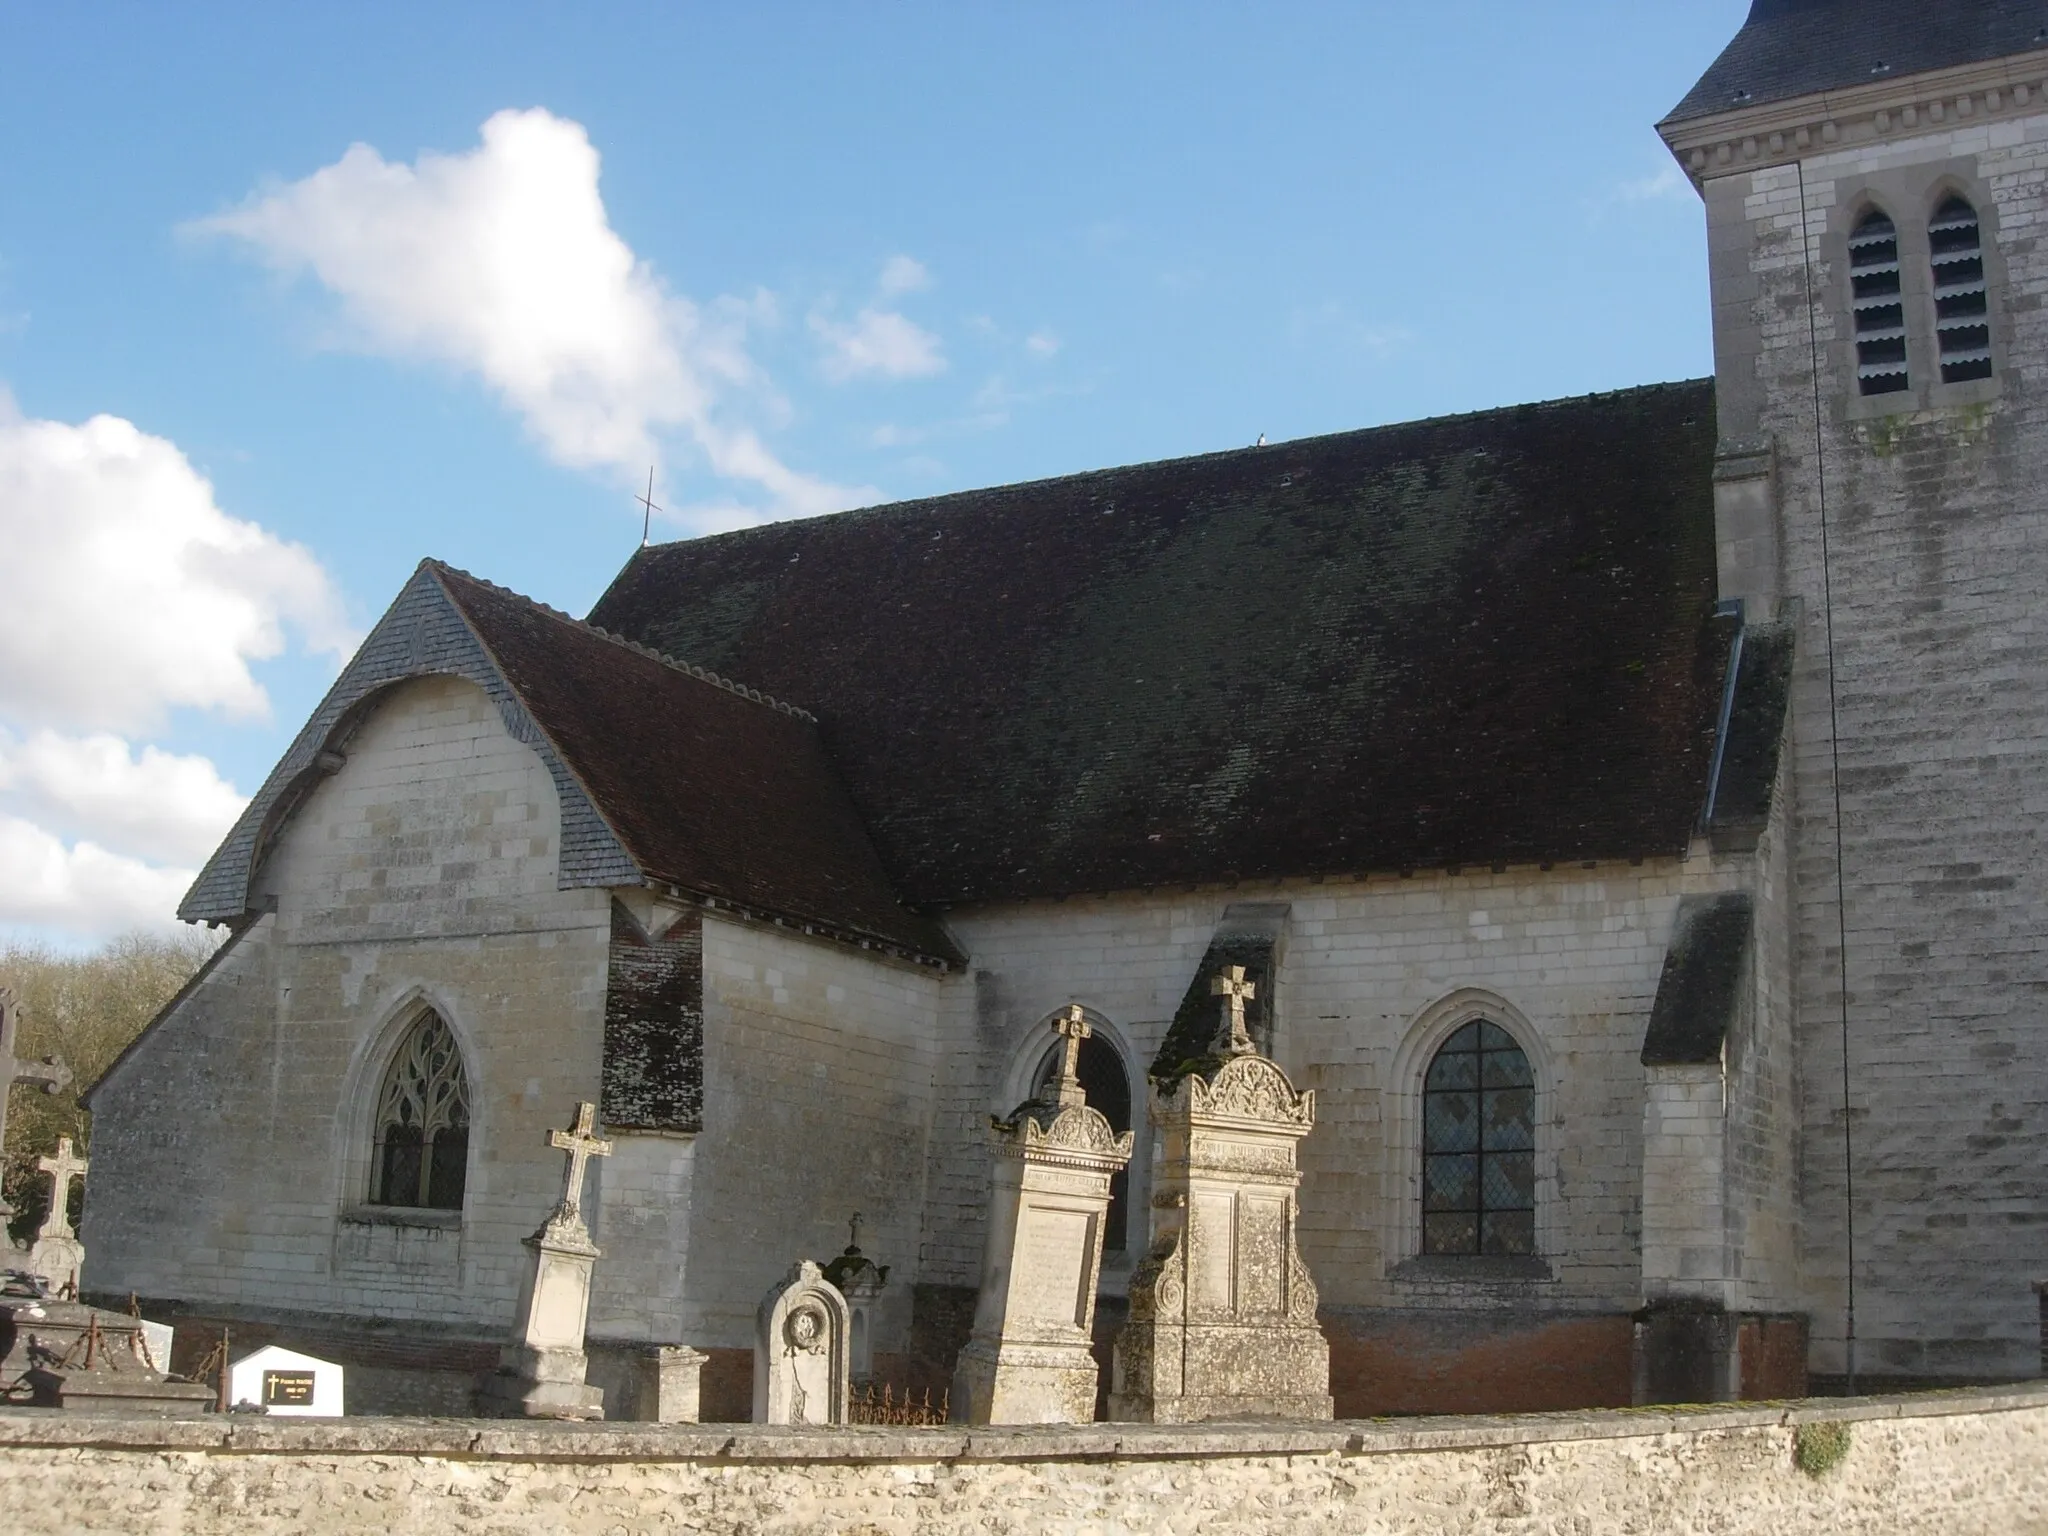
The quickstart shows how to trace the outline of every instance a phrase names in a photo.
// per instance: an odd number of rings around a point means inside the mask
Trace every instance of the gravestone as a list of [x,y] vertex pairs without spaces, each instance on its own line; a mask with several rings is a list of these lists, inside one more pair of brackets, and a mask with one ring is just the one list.
[[877,1265],[863,1253],[858,1244],[861,1217],[857,1211],[850,1221],[850,1242],[844,1252],[823,1267],[823,1275],[847,1301],[851,1318],[850,1369],[853,1382],[865,1384],[873,1377],[873,1338],[875,1314],[879,1298],[887,1282],[889,1267]]
[[1090,1347],[1111,1180],[1129,1161],[1133,1135],[1114,1132],[1105,1116],[1087,1105],[1077,1074],[1080,1043],[1091,1033],[1080,1005],[1071,1005],[1052,1025],[1063,1044],[1060,1072],[1050,1100],[1030,1099],[1005,1120],[992,1120],[995,1157],[992,1206],[973,1330],[957,1361],[951,1396],[953,1414],[971,1424],[1087,1422],[1093,1418],[1100,1372]]
[[274,1345],[256,1350],[230,1368],[229,1400],[232,1408],[255,1407],[272,1416],[338,1417],[344,1413],[344,1367]]
[[666,1423],[696,1423],[700,1420],[701,1374],[708,1355],[684,1345],[660,1345],[651,1347],[640,1356],[637,1400],[634,1406],[634,1417],[640,1421]]
[[85,1412],[177,1417],[211,1410],[216,1398],[215,1387],[167,1374],[169,1330],[133,1316],[49,1297],[39,1276],[11,1270],[0,1278],[0,1385],[6,1385],[8,1400],[30,1406]]
[[563,1192],[547,1223],[522,1242],[533,1255],[523,1280],[513,1340],[502,1352],[498,1371],[484,1380],[479,1391],[479,1410],[495,1416],[570,1419],[603,1417],[603,1389],[588,1384],[584,1344],[593,1267],[600,1254],[581,1215],[580,1202],[588,1159],[611,1155],[611,1143],[593,1134],[594,1104],[580,1103],[572,1130],[549,1132],[549,1145],[567,1153]]
[[[36,1062],[18,1059],[15,1053],[21,1012],[16,995],[11,989],[0,987],[0,1145],[4,1145],[11,1088],[18,1082],[39,1084],[47,1094],[55,1094],[70,1082],[72,1074],[59,1057],[51,1056]],[[12,1207],[0,1198],[0,1222],[14,1213]]]
[[72,1137],[60,1135],[56,1154],[38,1159],[38,1169],[52,1177],[49,1209],[29,1251],[29,1268],[47,1282],[53,1294],[66,1299],[77,1299],[85,1249],[69,1223],[69,1196],[72,1180],[87,1175],[90,1161],[74,1154]]
[[1161,1157],[1154,1174],[1155,1240],[1131,1279],[1128,1319],[1114,1346],[1109,1418],[1159,1423],[1244,1418],[1325,1419],[1332,1417],[1328,1347],[1316,1320],[1317,1292],[1297,1247],[1298,1143],[1314,1124],[1314,1093],[1297,1091],[1279,1066],[1258,1052],[1244,1027],[1244,1003],[1254,992],[1241,967],[1231,967],[1211,984],[1225,1011],[1215,1052],[1171,1085],[1155,1089],[1152,1119],[1161,1136]]
[[753,1422],[774,1424],[842,1425],[848,1422],[851,1316],[845,1299],[812,1261],[802,1260],[763,1299],[758,1310],[755,1356]]

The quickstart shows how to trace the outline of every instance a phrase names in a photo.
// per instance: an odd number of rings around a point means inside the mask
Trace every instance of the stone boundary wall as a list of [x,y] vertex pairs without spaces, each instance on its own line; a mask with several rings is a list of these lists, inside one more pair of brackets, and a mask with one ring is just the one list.
[[[0,1519],[14,1536],[150,1531],[192,1536],[373,1531],[443,1536],[544,1531],[605,1536],[684,1531],[714,1536],[927,1536],[927,1532],[1256,1534],[1573,1532],[1782,1536],[1786,1532],[2015,1536],[2048,1531],[2048,1385],[2006,1389],[1730,1408],[1599,1411],[1517,1417],[1178,1427],[1103,1424],[1052,1429],[863,1429],[533,1424],[470,1420],[136,1420],[31,1411],[0,1412]],[[1794,1464],[1798,1438],[1848,1426],[1847,1452],[1816,1476]]]

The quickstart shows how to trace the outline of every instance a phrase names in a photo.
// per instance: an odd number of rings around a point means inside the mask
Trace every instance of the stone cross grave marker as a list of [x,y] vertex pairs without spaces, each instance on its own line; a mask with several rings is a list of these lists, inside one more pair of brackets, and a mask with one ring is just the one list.
[[591,1157],[609,1157],[612,1152],[611,1142],[593,1134],[595,1106],[587,1101],[579,1104],[573,1127],[569,1131],[551,1130],[548,1137],[551,1147],[568,1152],[569,1156],[565,1170],[563,1193],[550,1221],[572,1219],[581,1224],[580,1206],[587,1164]]
[[1256,996],[1256,985],[1248,980],[1244,966],[1233,965],[1224,969],[1211,980],[1211,994],[1225,1000],[1225,1015],[1219,1043],[1219,1055],[1234,1056],[1249,1054],[1256,1049],[1246,1027],[1245,1004]]
[[873,1339],[879,1298],[887,1282],[890,1266],[875,1264],[859,1247],[859,1236],[863,1221],[859,1212],[854,1213],[849,1224],[849,1243],[843,1253],[823,1266],[824,1277],[843,1295],[849,1308],[851,1328],[849,1356],[852,1380],[861,1383],[871,1382],[873,1374]]
[[39,1159],[38,1168],[52,1177],[49,1209],[30,1249],[29,1268],[42,1277],[59,1297],[77,1296],[85,1248],[74,1232],[68,1218],[69,1193],[73,1179],[86,1175],[90,1162],[75,1155],[71,1136],[60,1136],[56,1154]]
[[587,1385],[586,1327],[592,1275],[601,1252],[592,1241],[581,1214],[582,1189],[589,1158],[611,1156],[611,1142],[594,1134],[595,1104],[581,1102],[570,1131],[550,1130],[547,1144],[568,1154],[562,1194],[544,1226],[523,1241],[534,1257],[524,1277],[512,1342],[501,1352],[499,1369],[481,1384],[479,1396],[483,1411],[509,1417],[576,1419],[602,1417],[603,1389]]
[[52,1177],[51,1204],[38,1234],[39,1238],[74,1236],[68,1215],[69,1196],[72,1180],[87,1175],[90,1160],[75,1155],[72,1137],[65,1135],[59,1137],[56,1154],[38,1159],[38,1169]]
[[[16,995],[11,989],[0,987],[0,1143],[4,1143],[9,1097],[16,1082],[39,1083],[48,1094],[56,1094],[71,1081],[72,1074],[59,1057],[51,1056],[35,1062],[18,1059],[15,1052],[21,1010]],[[0,1197],[0,1221],[13,1214],[12,1207]]]

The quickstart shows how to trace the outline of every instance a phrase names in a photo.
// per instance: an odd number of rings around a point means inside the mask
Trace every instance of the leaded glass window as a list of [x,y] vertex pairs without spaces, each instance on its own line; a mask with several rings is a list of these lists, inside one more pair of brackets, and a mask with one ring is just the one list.
[[1898,234],[1893,221],[1882,212],[1872,211],[1857,224],[1849,239],[1850,276],[1859,392],[1872,395],[1904,391],[1909,387],[1906,322],[1904,314]]
[[1424,1177],[1422,1252],[1426,1255],[1532,1255],[1535,1251],[1534,1194],[1534,1085],[1529,1060],[1504,1028],[1479,1019],[1463,1026],[1437,1051],[1426,1076],[1423,1095]]
[[423,1014],[408,1032],[388,1070],[379,1102],[372,1202],[392,1206],[460,1210],[463,1200],[468,1146],[469,1108],[466,1080],[459,1049],[445,1021],[432,1011]]
[[1947,383],[1990,377],[1993,372],[1986,277],[1978,217],[1969,202],[1952,195],[1940,206],[1929,225],[1929,235],[1939,360],[1942,380]]

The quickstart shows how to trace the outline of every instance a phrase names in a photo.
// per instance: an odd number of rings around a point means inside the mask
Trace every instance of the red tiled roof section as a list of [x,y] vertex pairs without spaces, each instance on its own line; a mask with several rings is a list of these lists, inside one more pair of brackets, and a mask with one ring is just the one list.
[[436,574],[541,729],[545,732],[647,876],[699,895],[937,959],[956,960],[958,952],[938,922],[901,904],[811,719],[730,690],[559,613],[450,568],[436,566]]
[[592,622],[747,681],[817,713],[824,742],[900,891],[926,905],[1271,877],[1682,854],[1701,811],[1729,638],[1713,621],[1715,395],[1705,380],[1309,439],[767,526],[639,551],[593,610]]

